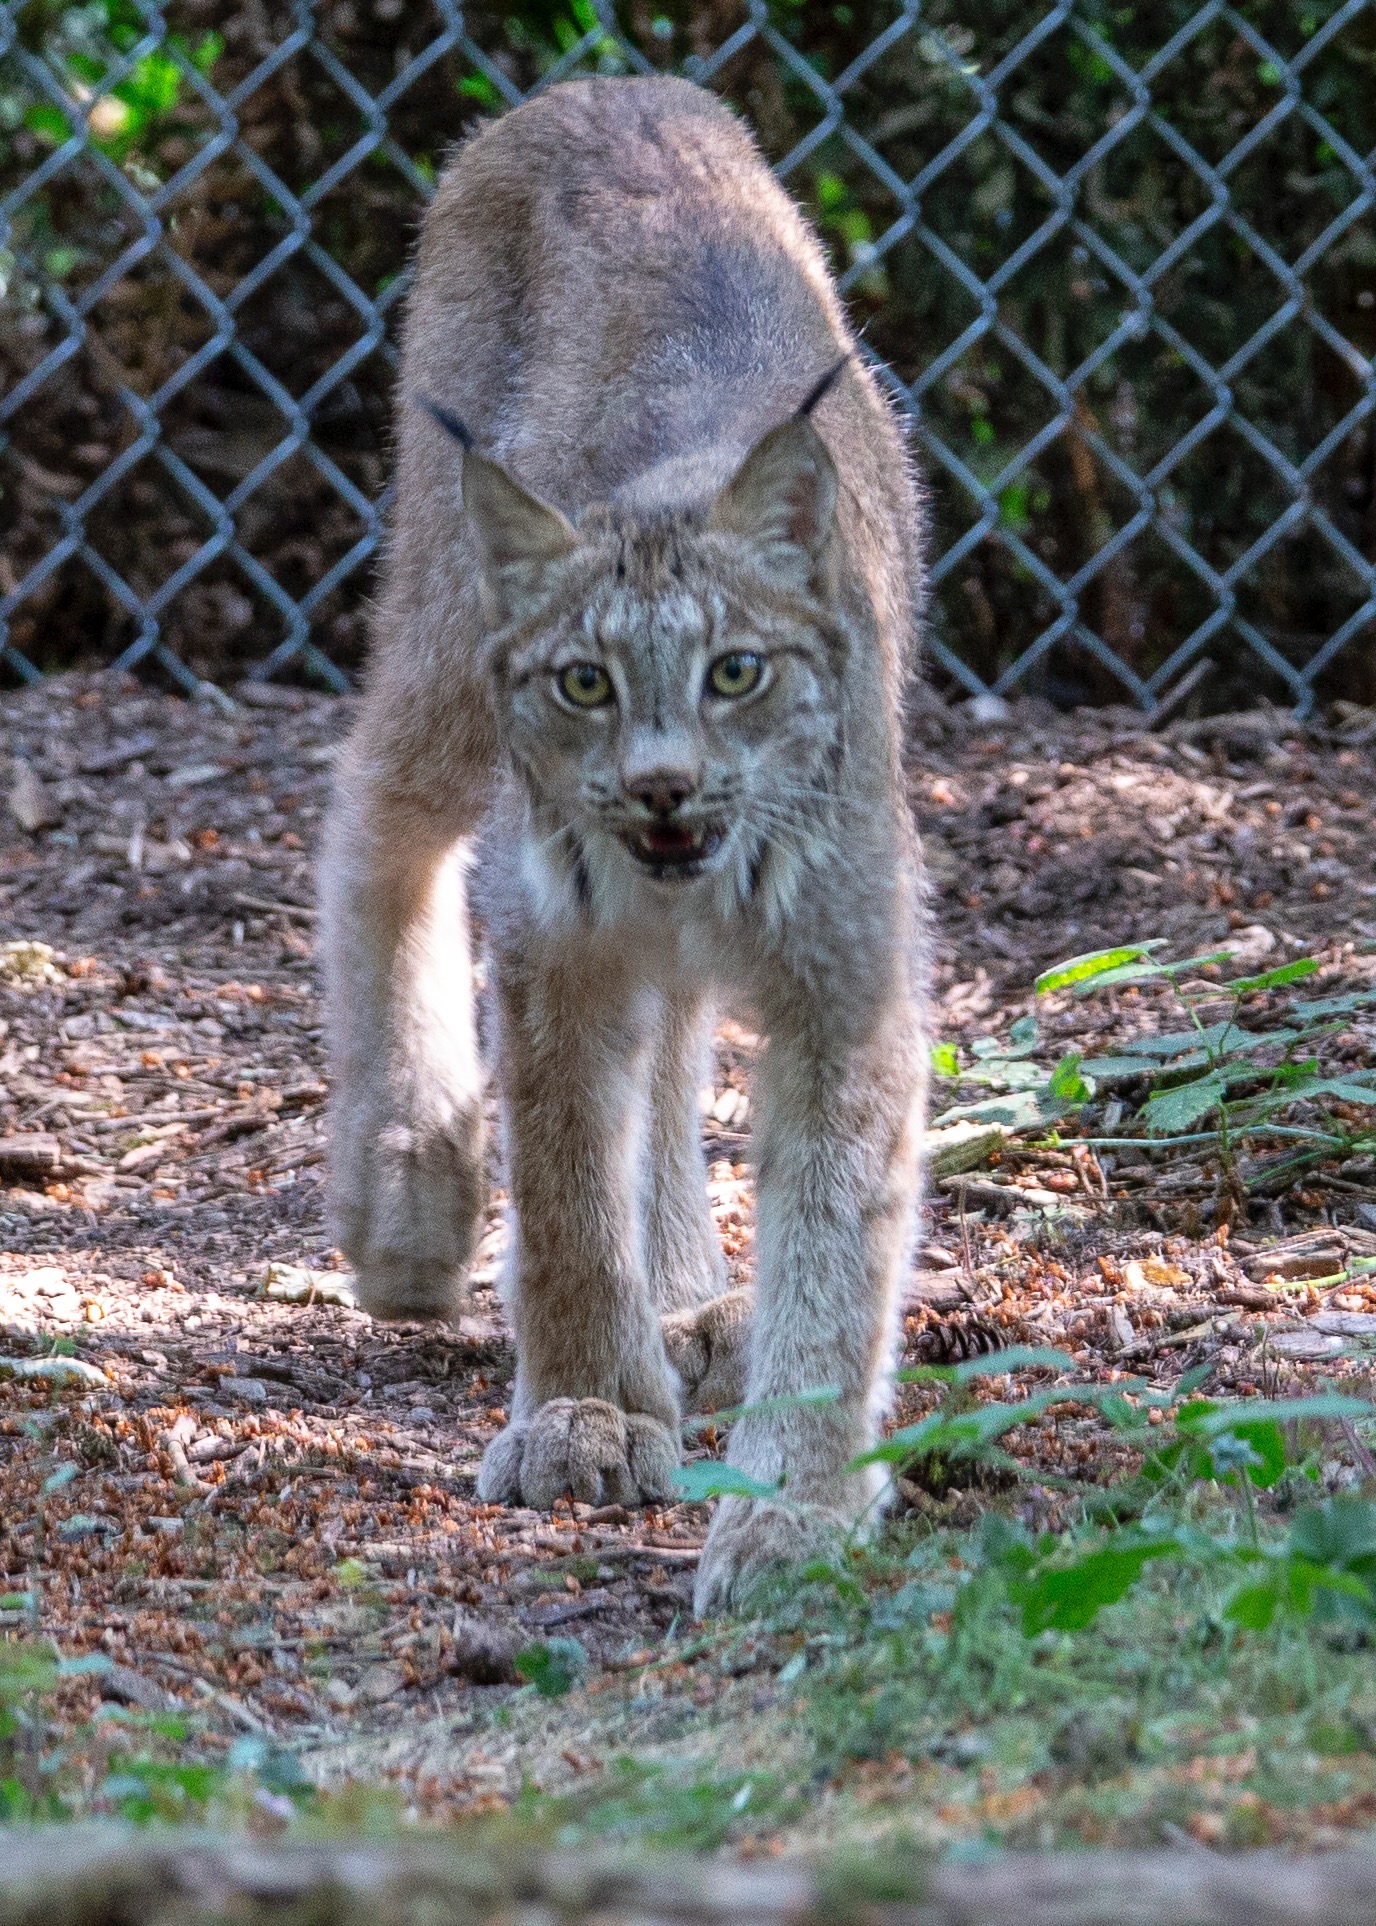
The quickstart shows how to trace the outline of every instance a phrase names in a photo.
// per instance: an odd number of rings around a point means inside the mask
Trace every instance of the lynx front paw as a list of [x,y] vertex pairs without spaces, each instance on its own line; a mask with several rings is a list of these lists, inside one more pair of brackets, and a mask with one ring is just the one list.
[[446,1318],[455,1315],[461,1301],[465,1273],[480,1232],[483,1195],[481,1128],[476,1116],[456,1123],[449,1134],[426,1134],[398,1125],[384,1126],[339,1162],[333,1184],[341,1246],[355,1267],[359,1305],[375,1316],[392,1319]]
[[605,1400],[558,1398],[539,1407],[529,1421],[508,1426],[486,1449],[477,1481],[478,1496],[486,1502],[519,1503],[545,1511],[566,1495],[589,1505],[615,1503],[633,1507],[673,1496],[673,1473],[679,1462],[678,1443],[663,1424],[645,1414],[626,1414]]
[[702,1619],[740,1607],[753,1587],[770,1571],[800,1564],[838,1540],[844,1528],[840,1516],[828,1510],[728,1496],[720,1501],[704,1550],[694,1588],[694,1613]]

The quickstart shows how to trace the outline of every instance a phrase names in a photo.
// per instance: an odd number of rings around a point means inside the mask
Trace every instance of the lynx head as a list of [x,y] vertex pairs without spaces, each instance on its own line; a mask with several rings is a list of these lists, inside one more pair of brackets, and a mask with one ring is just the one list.
[[726,484],[702,507],[640,517],[596,507],[572,522],[470,446],[464,456],[463,504],[479,542],[490,625],[489,656],[497,711],[510,757],[529,793],[536,836],[586,897],[611,906],[634,876],[679,892],[703,878],[735,901],[757,888],[772,850],[792,869],[827,812],[838,759],[845,635],[835,610],[833,540],[838,478],[824,442],[802,412],[765,434]]

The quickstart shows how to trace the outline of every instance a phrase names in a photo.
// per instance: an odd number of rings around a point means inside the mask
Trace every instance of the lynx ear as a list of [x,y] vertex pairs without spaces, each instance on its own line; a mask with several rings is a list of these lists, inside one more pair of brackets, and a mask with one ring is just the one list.
[[567,518],[519,484],[502,465],[477,452],[471,432],[455,414],[422,394],[416,400],[463,449],[462,500],[477,535],[484,564],[485,588],[491,601],[509,618],[522,598],[538,588],[541,569],[573,551],[579,538]]
[[540,567],[561,558],[577,547],[577,534],[564,515],[525,489],[503,466],[471,450],[463,458],[463,503],[478,535],[489,569],[499,576],[505,571]]
[[795,415],[763,436],[716,499],[709,518],[711,527],[743,536],[763,550],[769,567],[805,586],[827,542],[834,521],[838,484],[834,463],[820,435],[804,415]]

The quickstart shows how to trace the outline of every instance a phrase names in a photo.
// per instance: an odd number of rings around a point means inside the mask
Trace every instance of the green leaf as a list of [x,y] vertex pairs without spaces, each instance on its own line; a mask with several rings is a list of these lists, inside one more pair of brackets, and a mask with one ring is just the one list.
[[1297,1512],[1288,1535],[1290,1551],[1313,1562],[1370,1574],[1376,1583],[1376,1505],[1353,1496],[1336,1496]]
[[1375,1408],[1369,1401],[1334,1392],[1324,1392],[1301,1398],[1269,1400],[1263,1399],[1233,1400],[1216,1404],[1201,1399],[1177,1412],[1177,1426],[1192,1428],[1195,1435],[1210,1438],[1225,1430],[1243,1430],[1246,1426],[1268,1421],[1282,1424],[1304,1420],[1370,1418]]
[[1023,1633],[1030,1637],[1048,1629],[1075,1631],[1087,1628],[1104,1606],[1118,1602],[1136,1582],[1146,1564],[1153,1559],[1179,1554],[1180,1547],[1173,1537],[1124,1543],[1113,1542],[1069,1565],[1043,1569],[1009,1585],[1010,1595],[1020,1607]]
[[548,1641],[535,1643],[516,1653],[513,1663],[518,1675],[534,1686],[540,1697],[556,1698],[566,1694],[587,1669],[588,1656],[580,1641],[572,1638],[555,1638]]
[[1283,1596],[1288,1588],[1280,1574],[1273,1572],[1259,1582],[1240,1588],[1225,1605],[1223,1612],[1224,1618],[1248,1630],[1259,1632],[1268,1629],[1281,1606]]
[[988,1512],[982,1517],[976,1534],[981,1563],[997,1565],[1023,1573],[1031,1569],[1037,1559],[1037,1550],[1025,1528],[1005,1518],[997,1512]]
[[1045,1085],[1046,1073],[1034,1063],[1025,1060],[1000,1056],[984,1057],[974,1066],[960,1073],[960,1082],[987,1085],[994,1088],[1015,1091],[1036,1089]]
[[957,1079],[960,1073],[958,1056],[955,1045],[949,1042],[940,1042],[932,1045],[930,1053],[931,1070],[935,1076],[947,1079]]
[[1225,986],[1229,993],[1239,995],[1268,990],[1309,976],[1317,972],[1321,967],[1318,959],[1307,957],[1296,959],[1258,975],[1230,980]]
[[1217,1368],[1213,1362],[1206,1362],[1193,1367],[1182,1375],[1177,1382],[1172,1395],[1174,1400],[1181,1400],[1187,1398],[1204,1384]]
[[42,1495],[46,1497],[55,1494],[73,1481],[78,1474],[78,1468],[75,1463],[68,1461],[59,1465],[42,1484]]
[[1287,1085],[1278,1093],[1286,1104],[1323,1097],[1376,1108],[1376,1086],[1364,1080],[1370,1073],[1357,1072],[1344,1076],[1307,1076]]
[[1154,1093],[1144,1107],[1143,1116],[1153,1135],[1172,1135],[1187,1131],[1191,1125],[1212,1113],[1227,1097],[1228,1079],[1217,1070],[1168,1090]]
[[502,97],[494,83],[483,73],[475,73],[463,77],[458,84],[458,91],[466,97],[474,99],[494,113],[499,111],[504,104]]
[[[1198,970],[1209,966],[1225,964],[1232,960],[1230,951],[1225,950],[1216,950],[1198,954],[1174,963],[1161,965],[1163,971],[1175,979],[1192,970]],[[1227,990],[1232,986],[1220,985],[1220,990]]]
[[848,1468],[853,1471],[875,1462],[900,1464],[922,1457],[963,1458],[981,1456],[1005,1432],[1038,1417],[1053,1404],[1066,1402],[1069,1394],[1063,1389],[1035,1393],[1017,1404],[989,1403],[974,1410],[953,1414],[938,1410],[915,1425],[898,1430],[891,1437],[856,1457]]
[[112,1670],[112,1662],[108,1656],[102,1653],[92,1653],[59,1660],[57,1667],[58,1675],[64,1677],[107,1674]]
[[[1085,1059],[1082,1065],[1083,1071],[1101,1083],[1109,1080],[1148,1077],[1159,1074],[1159,1066],[1147,1057],[1120,1055],[1108,1057]],[[1199,1052],[1199,1061],[1206,1062],[1208,1058]]]
[[214,31],[205,34],[197,44],[191,55],[192,63],[201,74],[207,74],[224,51],[225,43],[222,37]]
[[1304,1619],[1314,1614],[1317,1602],[1316,1594],[1328,1593],[1330,1606],[1338,1599],[1351,1600],[1361,1617],[1374,1616],[1372,1596],[1356,1577],[1334,1567],[1284,1553],[1274,1559],[1267,1574],[1260,1581],[1240,1588],[1224,1607],[1223,1617],[1251,1631],[1265,1631],[1281,1611]]
[[1178,1058],[1200,1049],[1216,1049],[1227,1035],[1230,1039],[1243,1038],[1251,1034],[1234,1024],[1220,1022],[1211,1025],[1175,1032],[1143,1035],[1125,1041],[1120,1047],[1124,1055],[1166,1060]]
[[1238,1467],[1230,1464],[1224,1448],[1228,1441],[1235,1441],[1248,1452],[1250,1461],[1243,1461],[1249,1482],[1261,1489],[1271,1489],[1285,1472],[1287,1461],[1286,1445],[1279,1426],[1271,1419],[1254,1422],[1238,1421],[1212,1437],[1209,1454],[1216,1474],[1223,1482],[1236,1484]]
[[1023,1129],[1045,1121],[1040,1110],[1036,1094],[1031,1091],[1023,1091],[1005,1098],[990,1098],[968,1105],[952,1106],[931,1119],[930,1128],[938,1128],[957,1121],[980,1121],[1002,1124],[1012,1129]]
[[785,1394],[725,1408],[709,1414],[695,1414],[685,1421],[686,1427],[701,1429],[711,1426],[734,1423],[742,1419],[828,1406],[840,1402],[841,1388],[837,1385],[827,1385],[800,1392]]
[[25,111],[23,121],[25,127],[41,139],[55,146],[60,145],[71,137],[73,130],[71,124],[63,113],[54,104],[47,102],[36,102]]
[[702,1502],[715,1497],[734,1495],[756,1498],[768,1498],[776,1495],[782,1487],[779,1483],[769,1483],[758,1480],[734,1466],[713,1461],[701,1461],[681,1465],[673,1474],[674,1485],[683,1499],[689,1502]]
[[[949,1367],[953,1381],[962,1384],[983,1376],[994,1376],[1029,1368],[1048,1368],[1063,1372],[1071,1372],[1077,1368],[1073,1360],[1066,1354],[1051,1347],[1011,1346],[1005,1349]],[[1068,1390],[1061,1394],[1064,1399],[1074,1395]]]
[[1077,1106],[1089,1100],[1094,1094],[1093,1086],[1079,1073],[1082,1060],[1080,1054],[1070,1053],[1061,1058],[1053,1069],[1047,1089],[1052,1100],[1060,1104]]
[[1306,1024],[1326,1018],[1350,1014],[1359,1009],[1369,1007],[1376,1003],[1376,991],[1363,991],[1333,997],[1312,1002],[1296,1001],[1291,1005],[1294,1018]]
[[1083,986],[1124,965],[1136,964],[1149,957],[1153,950],[1164,946],[1165,939],[1155,939],[1144,944],[1124,945],[1085,954],[1068,960],[1042,973],[1035,981],[1034,988],[1037,995],[1046,995],[1062,989]]

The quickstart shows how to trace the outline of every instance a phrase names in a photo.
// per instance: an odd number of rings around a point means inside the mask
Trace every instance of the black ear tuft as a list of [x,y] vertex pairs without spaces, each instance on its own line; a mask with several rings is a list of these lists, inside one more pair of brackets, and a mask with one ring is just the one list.
[[795,418],[802,419],[808,418],[817,406],[834,385],[851,358],[848,352],[819,378],[795,411]]
[[417,395],[415,399],[418,405],[426,410],[442,429],[458,442],[465,451],[474,449],[474,438],[464,422],[451,411],[424,395]]

